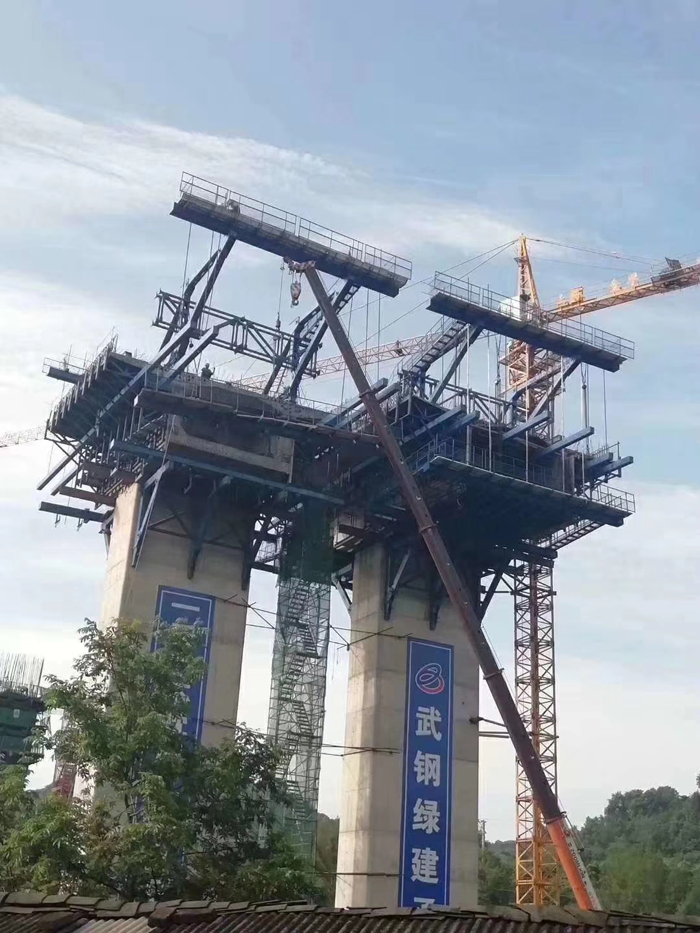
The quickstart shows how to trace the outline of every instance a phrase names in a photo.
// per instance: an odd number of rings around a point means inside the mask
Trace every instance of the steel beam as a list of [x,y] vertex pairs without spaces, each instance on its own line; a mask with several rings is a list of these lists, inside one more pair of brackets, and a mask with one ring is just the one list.
[[158,388],[162,389],[171,384],[173,380],[183,373],[187,367],[191,363],[200,355],[202,351],[214,341],[223,327],[225,326],[224,322],[220,322],[212,327],[181,356],[179,357],[177,361],[166,373],[163,378],[158,380]]
[[[348,416],[361,407],[363,402],[362,398],[358,396],[354,398],[344,406],[341,411],[330,415],[323,419],[322,424],[326,424],[335,427],[340,427],[349,420]],[[372,384],[372,389],[375,393],[388,387],[388,379],[383,377]],[[400,386],[397,382],[396,389]]]
[[438,431],[446,435],[450,435],[479,421],[480,415],[479,411],[465,412],[460,409],[450,409],[428,423],[402,439],[404,443],[412,441],[427,433]]
[[184,291],[178,310],[174,313],[165,335],[161,344],[161,348],[165,347],[174,334],[178,329],[178,325],[184,326],[187,320],[189,313],[189,305],[196,287],[201,280],[209,271],[218,256],[218,250],[209,257],[209,258],[193,277],[187,285]]
[[[321,341],[327,330],[327,324],[318,306],[314,313],[318,312],[319,320],[310,342],[302,354],[298,362],[288,391],[291,398],[295,398],[300,382],[315,354],[320,347]],[[334,301],[334,307],[337,312],[341,311],[354,296],[360,287],[347,281]]]
[[589,426],[553,442],[548,446],[537,453],[540,457],[552,454],[560,451],[594,434],[594,428]]
[[632,464],[634,460],[633,456],[627,456],[598,466],[593,469],[588,469],[589,476],[592,475],[599,476],[619,471],[625,467]]
[[65,517],[75,518],[85,522],[103,522],[108,513],[100,512],[87,509],[80,509],[57,503],[42,501],[39,506],[39,511],[46,512]]
[[410,547],[405,550],[393,579],[387,588],[384,611],[384,619],[389,621],[395,598],[404,576],[409,561],[414,549]]
[[164,455],[171,463],[192,469],[196,472],[230,477],[245,482],[281,491],[304,498],[309,498],[340,506],[345,505],[345,500],[310,489],[293,484],[280,482],[260,476],[234,470],[227,469],[198,459],[166,452],[161,450],[114,439],[110,445],[110,450],[126,453],[144,459],[152,459],[163,460]]
[[193,327],[198,328],[201,317],[223,266],[236,241],[236,237],[230,234],[227,238],[223,246],[219,251],[201,294],[198,300],[192,315],[192,323]]
[[551,421],[552,416],[550,412],[541,412],[540,414],[525,421],[517,424],[502,435],[502,440],[505,441],[513,439],[527,433],[531,430]]
[[71,487],[67,485],[63,485],[58,490],[58,494],[73,498],[81,499],[92,502],[96,504],[108,506],[113,508],[116,503],[116,499],[112,496],[103,495],[94,491],[76,487]]

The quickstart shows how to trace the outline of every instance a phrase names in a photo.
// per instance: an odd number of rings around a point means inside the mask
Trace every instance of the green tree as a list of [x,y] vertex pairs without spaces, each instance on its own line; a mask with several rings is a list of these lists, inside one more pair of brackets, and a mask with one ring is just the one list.
[[665,786],[646,790],[635,790],[613,794],[601,816],[587,819],[580,832],[585,858],[605,907],[634,911],[658,911],[670,913],[698,913],[700,909],[700,796],[696,793],[685,797],[673,788]]
[[627,845],[617,845],[611,849],[601,867],[599,894],[605,906],[627,911],[646,912],[665,909],[666,893],[669,871],[663,857],[658,853]]
[[65,710],[67,725],[48,743],[62,760],[76,764],[81,777],[95,789],[92,797],[68,802],[52,796],[42,801],[26,791],[27,769],[7,769],[0,780],[0,806],[7,801],[0,819],[0,888],[29,887],[47,891],[66,889],[82,894],[115,894],[130,900],[185,898],[245,899],[315,897],[322,893],[311,866],[295,854],[274,820],[287,801],[284,787],[276,776],[278,754],[263,738],[243,727],[232,729],[230,738],[216,748],[201,747],[182,731],[181,724],[190,711],[189,687],[204,675],[204,663],[198,658],[199,634],[189,626],[165,627],[158,631],[158,651],[149,651],[147,630],[134,623],[122,623],[101,631],[91,622],[81,631],[85,652],[75,665],[75,677],[65,681],[54,679],[49,698],[49,708]]
[[485,905],[508,905],[515,903],[515,876],[514,857],[495,852],[491,844],[487,843],[481,850],[479,856],[478,881],[479,903]]

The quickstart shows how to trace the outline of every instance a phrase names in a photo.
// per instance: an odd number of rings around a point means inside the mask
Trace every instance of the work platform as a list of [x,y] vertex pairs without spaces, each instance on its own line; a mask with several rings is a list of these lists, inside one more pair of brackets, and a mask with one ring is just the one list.
[[521,309],[517,300],[438,272],[433,279],[429,309],[466,324],[471,324],[516,340],[520,340],[536,348],[550,351],[566,358],[578,360],[608,371],[617,371],[623,362],[634,357],[634,344],[630,341],[582,323],[568,319],[554,320],[532,314],[526,305]]
[[[226,482],[251,509],[265,501],[270,515],[283,521],[291,509],[316,501],[345,516],[334,542],[336,567],[347,566],[348,557],[378,542],[403,538],[413,527],[394,478],[371,426],[362,410],[341,419],[341,409],[319,403],[302,404],[231,383],[186,374],[168,380],[165,366],[148,370],[131,392],[124,391],[149,364],[109,346],[102,351],[58,404],[49,418],[48,431],[63,441],[82,444],[71,475],[55,491],[108,507],[106,512],[82,510],[84,520],[109,521],[109,506],[130,483],[147,481],[166,461],[170,465],[169,484],[181,487],[194,477],[200,483]],[[567,529],[621,524],[634,510],[634,497],[607,486],[606,471],[618,476],[619,456],[598,451],[593,456],[566,449],[569,438],[560,440],[555,455],[542,439],[513,430],[501,401],[475,393],[445,392],[445,404],[434,404],[405,386],[390,393],[384,405],[413,472],[420,477],[424,493],[452,546],[488,567],[505,552],[519,555],[553,535],[567,542]],[[98,411],[117,396],[104,429],[85,439]],[[261,569],[275,569],[279,548],[267,546],[268,562],[253,561]]]
[[226,236],[232,237],[276,255],[301,263],[313,262],[318,270],[392,297],[396,296],[411,277],[412,265],[409,261],[293,214],[192,175],[185,173],[182,177],[179,200],[172,209],[172,215]]

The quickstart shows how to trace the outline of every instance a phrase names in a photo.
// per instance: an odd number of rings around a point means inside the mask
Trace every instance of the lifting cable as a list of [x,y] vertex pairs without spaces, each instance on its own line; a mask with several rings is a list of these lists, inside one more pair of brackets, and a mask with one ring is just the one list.
[[582,247],[542,238],[528,237],[528,241],[551,245],[564,249],[568,249],[606,257],[607,258],[614,258],[623,261],[627,261],[645,264],[654,264],[660,260],[654,258],[630,256],[611,251],[605,251]]

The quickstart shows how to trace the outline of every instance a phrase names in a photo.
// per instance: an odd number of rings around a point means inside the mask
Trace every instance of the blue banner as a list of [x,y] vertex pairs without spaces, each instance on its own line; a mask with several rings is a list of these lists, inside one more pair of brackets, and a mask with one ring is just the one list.
[[399,889],[399,906],[405,907],[439,905],[448,905],[450,896],[450,839],[452,792],[453,690],[453,647],[409,637],[408,644],[406,707],[403,773],[403,795]]
[[[180,624],[191,624],[201,629],[204,633],[200,654],[208,665],[209,661],[214,622],[215,597],[168,586],[159,586],[156,608],[156,615],[165,625]],[[189,716],[183,726],[183,731],[197,741],[201,741],[206,693],[206,673],[203,680],[190,688],[191,707]],[[157,634],[153,640],[151,650],[157,650]]]

